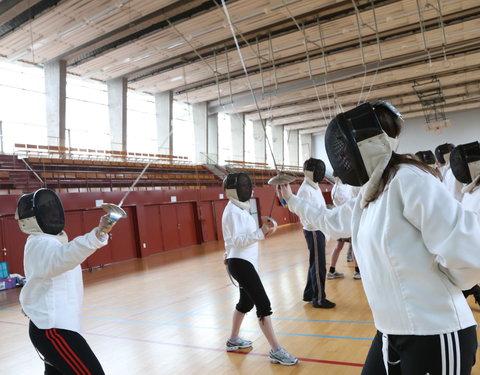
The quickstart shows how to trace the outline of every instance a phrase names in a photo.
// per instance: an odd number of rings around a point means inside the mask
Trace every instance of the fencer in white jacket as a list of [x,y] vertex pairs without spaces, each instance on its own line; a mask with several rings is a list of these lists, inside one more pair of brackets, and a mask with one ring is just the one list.
[[[454,148],[451,153],[450,164],[450,170],[455,179],[462,187],[462,206],[467,210],[480,214],[480,143],[476,141],[466,144],[461,144]],[[462,291],[466,299],[473,294],[476,303],[480,305],[480,286],[476,283],[474,286]]]
[[23,312],[29,319],[29,334],[33,345],[42,356],[45,363],[45,374],[105,374],[96,356],[80,333],[80,324],[83,295],[83,286],[82,273],[80,264],[89,256],[108,243],[108,232],[112,229],[114,222],[109,221],[105,215],[100,220],[99,226],[88,233],[69,241],[67,235],[63,230],[65,217],[60,199],[54,192],[48,189],[40,189],[35,192],[21,197],[18,204],[16,215],[21,230],[29,235],[26,242],[24,252],[24,269],[27,282],[22,289],[19,297]]
[[[282,186],[281,190],[290,210],[321,230],[335,237],[351,237],[357,260],[362,271],[363,285],[378,331],[366,360],[362,374],[396,374],[411,375],[440,374],[469,374],[475,361],[476,345],[476,321],[461,291],[480,281],[480,218],[477,213],[466,211],[447,191],[429,169],[421,166],[407,156],[395,154],[394,139],[400,132],[397,112],[385,112],[386,105],[381,105],[362,106],[338,116],[329,125],[331,135],[341,124],[344,133],[334,133],[337,143],[329,156],[331,161],[349,154],[348,147],[358,147],[347,163],[340,159],[336,165],[343,180],[341,167],[353,165],[360,158],[359,168],[364,166],[367,174],[361,182],[362,188],[359,196],[332,210],[315,207],[293,195],[289,186]],[[379,132],[371,138],[356,140],[357,144],[349,144],[351,137],[345,140],[345,152],[336,154],[341,134],[348,132],[348,124],[355,124],[357,118],[362,118],[359,128],[369,121],[380,123],[371,128]],[[325,139],[328,154],[331,140],[328,127]],[[393,127],[388,124],[394,120],[398,124]],[[374,110],[362,117],[358,114]]]
[[270,301],[258,273],[258,261],[259,241],[263,240],[273,229],[272,222],[266,221],[260,229],[249,211],[249,202],[253,192],[252,183],[248,175],[244,173],[230,173],[224,180],[224,188],[229,201],[222,215],[222,230],[225,246],[225,263],[231,278],[238,282],[239,292],[239,299],[233,313],[231,334],[226,341],[226,351],[233,351],[252,347],[252,341],[243,339],[239,335],[240,329],[245,316],[255,306],[260,328],[269,342],[271,349],[268,355],[270,362],[285,365],[295,365],[299,360],[286,351],[279,343],[274,332],[271,318],[272,312]]

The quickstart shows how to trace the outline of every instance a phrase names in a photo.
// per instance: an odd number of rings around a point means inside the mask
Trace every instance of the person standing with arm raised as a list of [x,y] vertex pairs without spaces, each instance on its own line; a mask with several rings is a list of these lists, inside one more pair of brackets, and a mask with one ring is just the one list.
[[327,127],[325,141],[328,156],[334,170],[345,183],[361,187],[359,196],[332,210],[315,207],[293,195],[288,185],[281,186],[281,192],[291,211],[334,237],[346,237],[351,236],[362,275],[363,284],[377,331],[362,371],[363,375],[399,374],[408,375],[443,374],[470,374],[474,363],[477,347],[476,321],[461,291],[480,281],[480,218],[477,213],[466,211],[445,189],[438,178],[438,172],[421,162],[412,155],[397,154],[395,150],[402,123],[401,114],[388,102],[379,101],[374,103],[365,103],[334,118]]

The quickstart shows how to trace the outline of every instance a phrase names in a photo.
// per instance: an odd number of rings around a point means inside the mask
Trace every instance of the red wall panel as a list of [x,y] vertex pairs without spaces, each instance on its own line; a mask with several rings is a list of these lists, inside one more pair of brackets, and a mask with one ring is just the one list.
[[[123,207],[123,208],[127,214],[126,218],[119,220],[110,233],[110,244],[112,252],[112,261],[117,262],[134,258],[139,257],[139,247],[137,246],[138,242],[136,237],[135,222],[135,210],[131,207]],[[103,209],[100,213],[104,214]]]
[[178,234],[178,226],[177,211],[175,205],[161,205],[160,208],[161,223],[164,235],[163,240],[165,250],[175,249],[180,247],[180,240]]
[[181,247],[190,246],[198,243],[196,225],[196,221],[194,211],[194,203],[178,203],[175,204],[177,211],[178,229],[179,233],[180,245]]
[[215,219],[213,209],[213,201],[205,201],[199,203],[200,216],[200,221],[202,232],[202,238],[204,242],[207,242],[217,240],[217,236],[215,223]]
[[[196,190],[175,190],[131,191],[123,206],[128,212],[129,218],[121,220],[113,230],[111,243],[98,251],[89,258],[86,264],[91,267],[140,256],[146,256],[157,252],[174,249],[202,241],[223,240],[221,225],[222,213],[229,200],[219,198],[224,192],[221,187]],[[118,203],[126,192],[91,192],[87,193],[59,193],[67,215],[66,230],[71,239],[90,230],[97,225],[100,216],[104,214],[103,210],[96,208],[96,200]],[[9,263],[13,265],[12,272],[23,273],[23,252],[26,236],[19,229],[13,217],[19,195],[0,195],[0,224],[3,229],[3,242],[8,252]],[[281,206],[272,186],[260,187],[255,187],[254,196],[257,200],[258,208],[260,216],[272,216],[279,225],[296,222],[297,217]],[[292,185],[293,192],[298,190],[298,185]],[[176,204],[171,202],[173,196],[177,198]],[[183,234],[179,237],[179,226]]]
[[13,216],[7,216],[2,219],[2,224],[4,236],[4,246],[6,249],[6,260],[9,265],[9,269],[10,273],[16,273],[24,275],[23,261],[24,257],[24,248],[27,237],[20,229],[17,220],[15,220]]
[[163,241],[163,232],[161,222],[160,209],[160,205],[153,205],[151,206],[145,206],[146,226],[146,237],[142,243],[143,251],[143,255],[146,256],[164,251],[165,249]]
[[214,201],[214,209],[215,219],[217,231],[218,240],[223,241],[222,224],[222,218],[223,212],[228,202],[227,198],[222,200],[218,200]]

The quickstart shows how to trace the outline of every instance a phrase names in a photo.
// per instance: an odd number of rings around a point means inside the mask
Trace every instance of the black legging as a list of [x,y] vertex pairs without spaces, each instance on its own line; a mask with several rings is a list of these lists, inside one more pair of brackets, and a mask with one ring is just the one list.
[[104,375],[104,372],[97,358],[83,337],[78,333],[73,331],[53,328],[51,329],[38,329],[30,320],[29,331],[30,338],[34,346],[44,358],[45,364],[45,375]]
[[239,283],[240,289],[240,299],[236,306],[236,308],[239,312],[246,313],[252,309],[255,304],[257,317],[261,319],[266,316],[272,315],[270,302],[264,288],[259,276],[253,265],[249,262],[243,259],[235,258],[230,258],[228,261],[228,269],[233,278]]
[[[469,375],[475,362],[477,346],[476,325],[456,332],[436,335],[417,336],[413,335],[388,335],[388,345],[389,375],[423,375],[427,374],[434,375]],[[386,375],[384,360],[382,352],[382,333],[377,331],[363,368],[362,375]]]

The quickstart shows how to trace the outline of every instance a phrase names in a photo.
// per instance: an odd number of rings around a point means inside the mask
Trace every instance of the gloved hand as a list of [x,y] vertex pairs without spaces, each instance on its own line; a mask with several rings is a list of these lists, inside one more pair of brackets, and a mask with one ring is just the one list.
[[101,216],[100,221],[98,227],[98,231],[102,233],[107,234],[111,231],[113,227],[116,223],[118,221],[114,221],[110,219],[108,214]]
[[274,226],[270,221],[266,221],[262,226],[261,229],[265,237],[270,234]]

